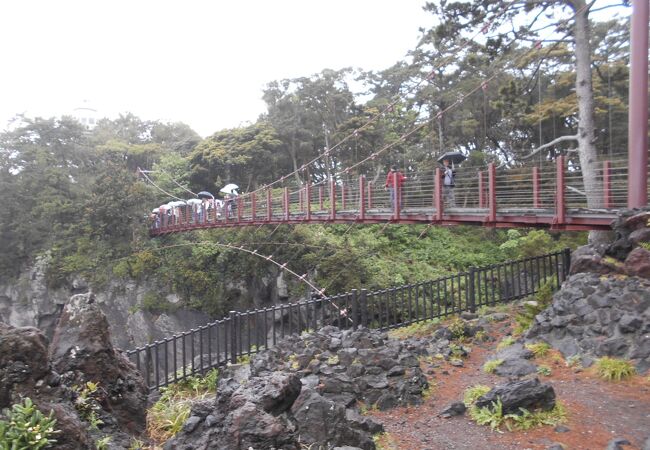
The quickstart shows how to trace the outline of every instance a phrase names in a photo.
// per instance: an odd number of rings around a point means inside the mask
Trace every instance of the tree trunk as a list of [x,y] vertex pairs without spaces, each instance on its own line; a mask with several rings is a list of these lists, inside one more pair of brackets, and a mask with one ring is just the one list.
[[[580,163],[587,200],[587,205],[590,209],[603,207],[603,196],[602,181],[598,178],[597,165],[597,150],[594,144],[595,134],[594,111],[594,103],[592,81],[590,40],[589,10],[584,0],[571,0],[570,3],[576,13],[574,31],[576,62],[576,91],[578,103],[579,119],[578,137],[579,155]],[[592,231],[589,237],[589,241],[595,243],[609,240],[609,233]]]

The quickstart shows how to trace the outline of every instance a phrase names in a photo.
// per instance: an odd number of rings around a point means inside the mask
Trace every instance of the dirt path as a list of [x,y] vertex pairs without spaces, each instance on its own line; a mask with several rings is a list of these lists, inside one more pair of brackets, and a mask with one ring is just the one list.
[[565,406],[568,416],[565,426],[570,431],[558,432],[549,426],[527,431],[513,432],[505,431],[501,432],[493,431],[487,426],[480,426],[471,421],[467,415],[446,419],[438,417],[438,413],[452,402],[462,401],[463,392],[467,387],[477,384],[493,385],[505,382],[504,378],[484,373],[481,367],[498,343],[510,330],[510,323],[493,323],[489,334],[496,339],[492,342],[472,345],[472,353],[465,359],[463,368],[453,367],[447,363],[423,362],[422,367],[432,387],[432,393],[422,406],[396,409],[384,412],[372,411],[370,415],[383,424],[388,435],[381,443],[386,447],[404,450],[491,449],[515,450],[532,449],[544,449],[555,443],[561,443],[571,450],[593,450],[604,449],[613,438],[625,438],[633,444],[622,448],[629,449],[641,449],[646,439],[650,438],[650,376],[639,377],[620,383],[613,383],[600,380],[589,370],[576,372],[565,364],[558,353],[552,353],[534,363],[548,365],[552,371],[550,376],[540,376],[540,381],[552,383],[558,399]]

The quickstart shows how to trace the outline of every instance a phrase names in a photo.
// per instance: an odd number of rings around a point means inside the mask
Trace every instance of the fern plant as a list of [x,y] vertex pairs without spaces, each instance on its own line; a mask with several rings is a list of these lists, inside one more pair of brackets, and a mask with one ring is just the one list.
[[53,417],[53,411],[47,417],[34,405],[30,398],[25,398],[21,403],[13,405],[11,409],[5,413],[7,417],[6,421],[0,419],[0,450],[23,450],[21,449],[38,450],[44,448],[56,442],[55,435],[60,432],[55,429],[56,421]]

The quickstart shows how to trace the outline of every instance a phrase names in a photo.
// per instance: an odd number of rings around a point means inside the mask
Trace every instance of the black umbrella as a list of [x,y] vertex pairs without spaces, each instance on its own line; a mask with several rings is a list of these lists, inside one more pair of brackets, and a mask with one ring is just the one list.
[[202,191],[197,194],[198,199],[199,198],[214,199],[214,195],[206,191]]
[[459,164],[464,161],[467,157],[462,153],[457,151],[453,151],[451,152],[447,152],[445,153],[436,160],[441,163],[445,159],[449,160],[452,164]]

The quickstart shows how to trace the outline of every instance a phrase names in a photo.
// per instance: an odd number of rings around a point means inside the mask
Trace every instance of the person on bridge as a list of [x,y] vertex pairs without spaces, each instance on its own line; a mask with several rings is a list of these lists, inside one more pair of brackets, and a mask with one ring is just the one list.
[[396,203],[397,197],[397,191],[399,190],[400,194],[399,203],[400,210],[404,208],[404,204],[403,185],[406,178],[398,169],[396,165],[393,165],[387,176],[385,185],[385,189],[390,190],[390,196],[392,208],[395,211],[397,207]]
[[445,204],[449,207],[455,207],[454,189],[455,185],[455,171],[452,165],[450,168],[450,161],[447,159],[443,159],[443,197]]

